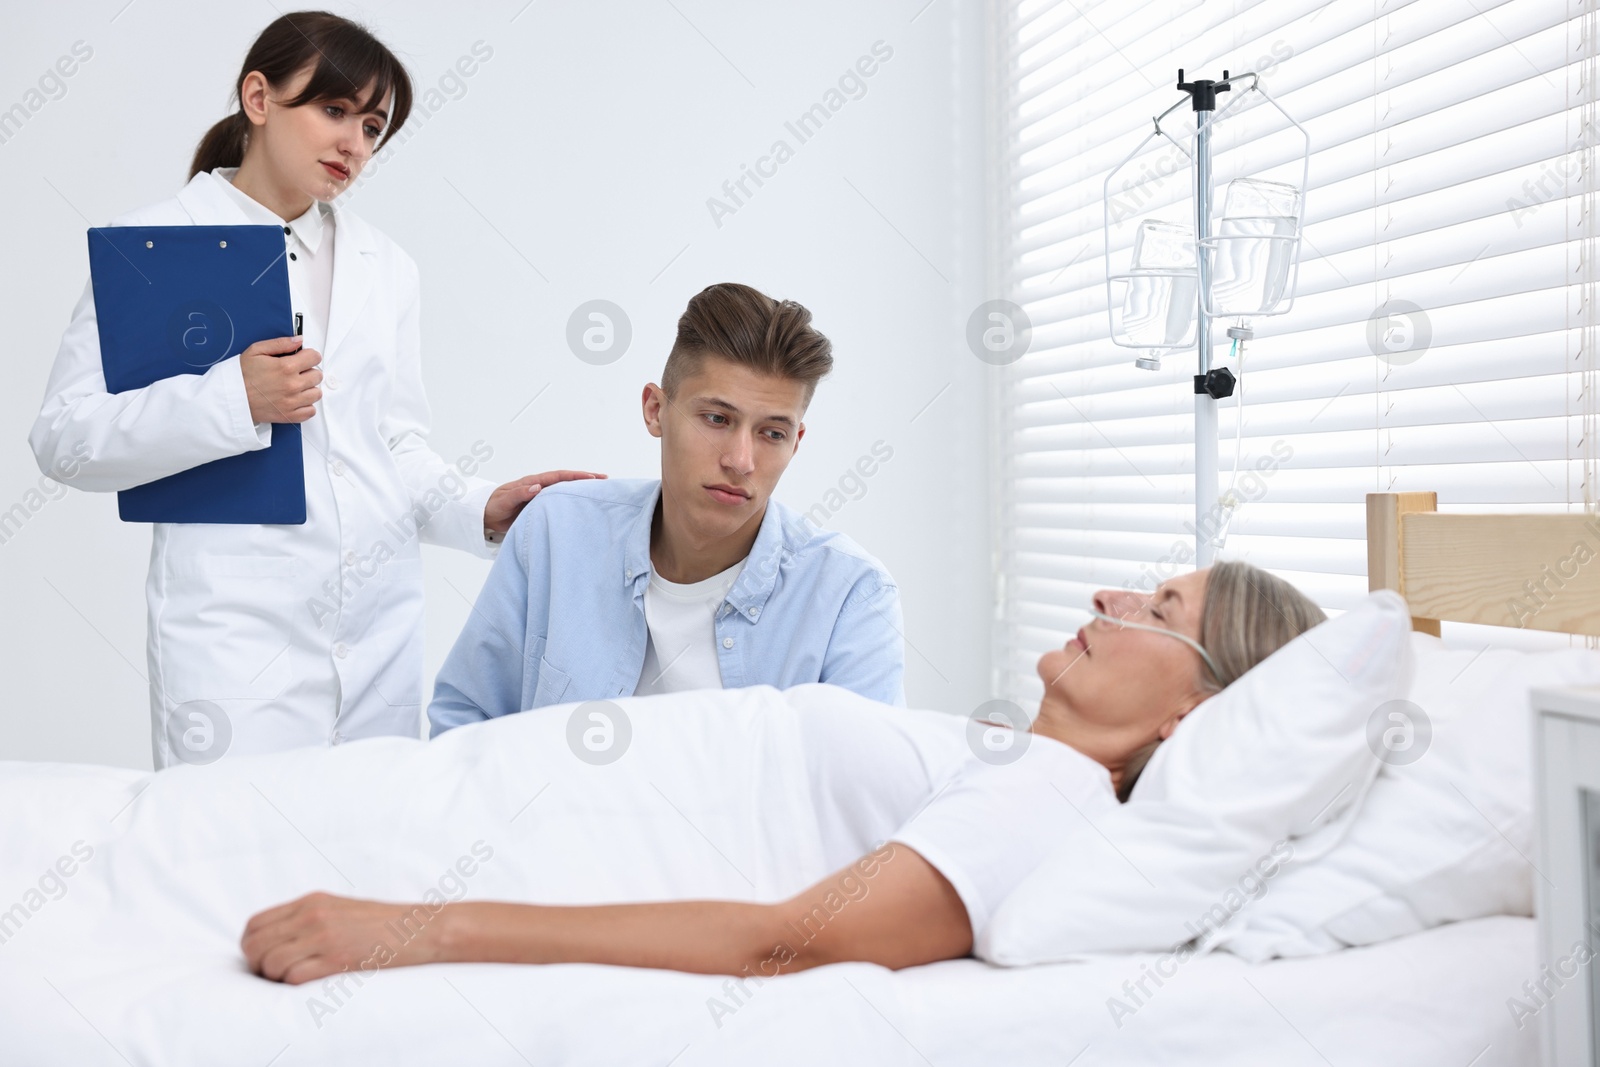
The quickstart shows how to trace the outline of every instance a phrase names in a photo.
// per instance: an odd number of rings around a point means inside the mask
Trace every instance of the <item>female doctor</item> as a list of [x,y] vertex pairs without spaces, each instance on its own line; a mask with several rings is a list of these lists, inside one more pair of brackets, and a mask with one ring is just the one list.
[[235,87],[240,109],[214,126],[198,145],[188,184],[172,199],[118,218],[114,225],[267,224],[283,228],[293,309],[303,317],[303,336],[263,340],[195,375],[181,375],[112,396],[103,378],[92,288],[86,288],[62,341],[30,442],[42,471],[75,470],[70,483],[94,492],[122,490],[271,443],[271,423],[302,424],[307,518],[304,525],[155,524],[147,584],[149,685],[155,766],[211,762],[226,753],[253,754],[379,735],[419,735],[422,692],[423,594],[419,542],[452,546],[489,559],[520,510],[545,484],[594,474],[553,470],[498,486],[472,475],[493,450],[480,442],[453,464],[431,450],[420,361],[418,271],[412,260],[381,232],[332,202],[356,180],[382,138],[405,122],[413,97],[408,75],[393,53],[361,27],[329,13],[286,14],[267,26],[248,53]]

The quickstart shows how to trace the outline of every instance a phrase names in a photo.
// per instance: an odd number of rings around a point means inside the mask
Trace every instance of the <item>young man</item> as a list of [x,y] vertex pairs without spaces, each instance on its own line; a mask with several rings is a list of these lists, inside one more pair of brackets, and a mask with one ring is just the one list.
[[886,703],[903,704],[903,650],[898,589],[882,566],[843,535],[819,529],[770,497],[806,431],[802,419],[818,382],[832,368],[831,343],[810,325],[810,311],[793,302],[775,300],[745,285],[714,284],[690,300],[659,383],[645,386],[641,400],[646,428],[661,441],[661,480],[600,480],[550,485],[531,501],[515,522],[460,636],[439,672],[429,713],[432,737],[466,723],[558,703],[704,688],[833,683]]

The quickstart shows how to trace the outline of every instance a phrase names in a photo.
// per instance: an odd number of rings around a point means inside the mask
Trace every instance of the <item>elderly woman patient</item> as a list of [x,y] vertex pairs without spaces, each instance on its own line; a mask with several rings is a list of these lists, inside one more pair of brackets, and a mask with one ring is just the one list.
[[[899,968],[968,955],[981,926],[1048,848],[1051,824],[1064,818],[1063,797],[1110,803],[1125,799],[1148,757],[1187,713],[1325,616],[1312,602],[1283,580],[1242,562],[1227,562],[1171,579],[1150,595],[1104,590],[1093,597],[1095,621],[1037,662],[1044,688],[1025,761],[1004,767],[965,742],[966,719],[901,710],[825,687],[812,687],[798,719],[803,760],[818,823],[856,845],[834,855],[862,855],[789,899],[769,903],[705,900],[562,906],[464,901],[444,904],[416,936],[380,962],[389,966],[443,962],[600,963],[729,975],[786,973],[834,962],[863,961]],[[261,912],[249,919],[240,944],[252,972],[296,985],[356,967],[415,906],[313,893]],[[961,750],[944,776],[928,774],[924,748],[908,743],[905,722],[919,714],[945,722],[946,751]],[[687,745],[680,758],[693,762],[697,752]]]

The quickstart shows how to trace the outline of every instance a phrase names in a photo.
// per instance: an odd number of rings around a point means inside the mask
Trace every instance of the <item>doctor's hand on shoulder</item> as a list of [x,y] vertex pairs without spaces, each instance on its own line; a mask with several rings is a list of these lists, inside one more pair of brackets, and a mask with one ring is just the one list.
[[526,504],[534,498],[543,487],[562,481],[607,478],[605,474],[568,470],[556,470],[526,476],[498,487],[491,495],[485,507],[484,522],[486,528],[501,538],[506,534]]
[[300,348],[303,338],[291,336],[264,340],[251,345],[242,353],[240,359],[252,420],[257,423],[303,423],[315,414],[314,404],[321,398],[322,372],[316,368],[322,358],[318,351]]

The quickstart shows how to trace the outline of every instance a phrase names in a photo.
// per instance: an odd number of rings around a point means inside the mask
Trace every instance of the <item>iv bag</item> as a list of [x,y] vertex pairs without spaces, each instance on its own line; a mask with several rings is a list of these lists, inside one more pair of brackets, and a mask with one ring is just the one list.
[[1119,321],[1115,324],[1114,341],[1121,346],[1161,349],[1187,347],[1195,342],[1196,304],[1198,285],[1195,243],[1190,228],[1149,219],[1141,223],[1135,237],[1130,271],[1120,279],[1127,282]]
[[1299,190],[1291,185],[1254,179],[1235,179],[1229,183],[1216,234],[1203,242],[1210,263],[1211,287],[1208,314],[1224,317],[1271,314],[1286,297],[1297,250],[1299,221]]

